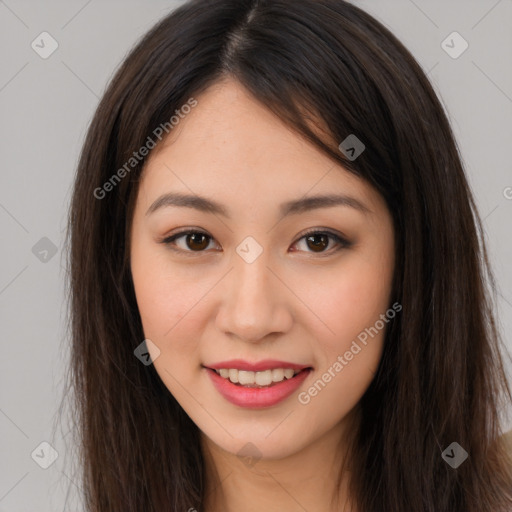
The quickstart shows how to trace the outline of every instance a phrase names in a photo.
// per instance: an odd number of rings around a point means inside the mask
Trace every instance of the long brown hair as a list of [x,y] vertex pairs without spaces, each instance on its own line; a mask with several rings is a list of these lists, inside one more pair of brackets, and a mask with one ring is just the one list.
[[[203,510],[206,477],[198,429],[164,385],[152,365],[143,365],[133,352],[145,340],[130,273],[129,233],[138,185],[145,158],[125,164],[188,101],[225,76],[235,77],[253,96],[295,130],[345,168],[366,180],[382,194],[392,215],[397,238],[393,296],[404,308],[386,333],[384,353],[375,378],[360,402],[362,420],[350,452],[354,471],[350,489],[358,511],[499,512],[512,509],[511,462],[500,440],[499,412],[512,401],[500,352],[504,347],[494,320],[496,288],[486,253],[484,232],[451,128],[435,92],[415,59],[393,34],[363,10],[341,0],[196,0],[183,4],[156,24],[129,53],[104,93],[88,131],[77,170],[69,216],[69,319],[71,358],[68,377],[84,502],[88,512],[149,512]],[[352,133],[365,143],[365,152],[355,160],[347,159],[337,145]],[[456,469],[445,462],[441,452],[455,440],[470,456]],[[310,126],[316,118],[326,137]]]

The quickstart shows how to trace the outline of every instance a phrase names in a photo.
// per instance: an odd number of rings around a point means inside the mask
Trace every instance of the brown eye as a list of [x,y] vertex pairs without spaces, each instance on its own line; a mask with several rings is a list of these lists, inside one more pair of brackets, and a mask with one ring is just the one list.
[[[301,249],[306,252],[311,252],[319,254],[324,253],[330,254],[344,248],[349,248],[352,244],[337,234],[327,231],[321,231],[315,230],[303,235],[295,245],[305,244],[306,248]],[[188,255],[192,255],[191,253],[200,253],[205,251],[214,239],[209,235],[201,231],[190,230],[177,233],[160,241],[174,251],[182,253],[189,253]],[[331,241],[333,246],[328,250]]]
[[170,248],[177,251],[193,253],[192,252],[200,253],[204,251],[209,245],[212,239],[213,238],[205,233],[198,231],[189,230],[178,233],[164,239],[162,242]]
[[208,236],[202,233],[191,233],[186,236],[186,242],[188,247],[193,250],[202,250],[207,247],[209,243]]
[[330,237],[324,234],[316,234],[305,237],[309,248],[310,248],[315,252],[321,252],[326,249],[329,245],[329,239]]
[[[305,252],[321,254],[325,253],[327,255],[338,251],[345,248],[349,248],[352,244],[347,240],[338,234],[329,231],[317,230],[306,232],[293,246],[298,246],[300,250]],[[301,243],[304,247],[300,248]],[[293,249],[295,252],[297,249]]]

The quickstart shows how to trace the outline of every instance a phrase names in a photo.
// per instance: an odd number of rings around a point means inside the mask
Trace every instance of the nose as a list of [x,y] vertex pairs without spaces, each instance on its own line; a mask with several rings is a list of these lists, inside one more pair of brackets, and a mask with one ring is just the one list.
[[268,259],[265,250],[253,263],[248,263],[235,254],[233,260],[234,267],[228,275],[220,290],[221,304],[217,313],[216,325],[222,332],[248,342],[257,342],[268,338],[269,334],[281,334],[291,329],[293,318],[291,310],[290,294],[282,282],[275,275],[275,270],[268,268]]

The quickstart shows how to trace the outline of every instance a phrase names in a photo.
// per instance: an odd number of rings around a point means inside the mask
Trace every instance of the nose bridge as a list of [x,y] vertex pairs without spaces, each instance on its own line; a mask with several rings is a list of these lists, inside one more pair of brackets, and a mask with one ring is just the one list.
[[[242,303],[250,303],[254,301],[260,301],[269,295],[269,289],[273,286],[269,278],[271,274],[268,268],[269,262],[267,256],[262,254],[252,262],[248,262],[240,258],[235,259],[234,266],[234,288],[236,292],[237,302]],[[268,301],[263,302],[268,303]]]
[[281,332],[290,328],[291,316],[285,304],[279,300],[282,296],[282,291],[277,288],[282,285],[267,267],[270,263],[267,252],[263,251],[254,259],[245,258],[244,254],[235,254],[233,258],[233,267],[222,301],[218,317],[218,327],[226,333],[231,333],[247,341],[257,341],[263,338],[268,334],[274,332]]

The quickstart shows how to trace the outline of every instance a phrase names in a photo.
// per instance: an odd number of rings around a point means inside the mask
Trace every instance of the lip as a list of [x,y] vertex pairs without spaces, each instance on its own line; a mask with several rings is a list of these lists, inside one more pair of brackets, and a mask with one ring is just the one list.
[[233,359],[235,360],[224,361],[212,364],[204,365],[206,368],[215,369],[236,369],[246,371],[264,371],[268,369],[285,368],[283,369],[290,368],[296,370],[301,370],[312,367],[309,365],[304,365],[278,360],[263,360],[256,362],[250,362],[240,359]]
[[[292,378],[284,380],[269,387],[263,388],[253,388],[241,386],[233,383],[217,374],[212,368],[208,367],[204,368],[218,392],[228,401],[237,406],[245,408],[254,409],[270,407],[276,405],[284,400],[291,395],[297,390],[312,371],[312,367],[298,365],[302,371]],[[236,366],[227,366],[227,368],[236,368]],[[274,366],[274,368],[282,368],[283,366]],[[284,366],[290,369],[293,366]],[[218,368],[226,368],[226,366],[221,366]],[[268,365],[264,369],[270,369]],[[246,368],[238,368],[243,370]]]

